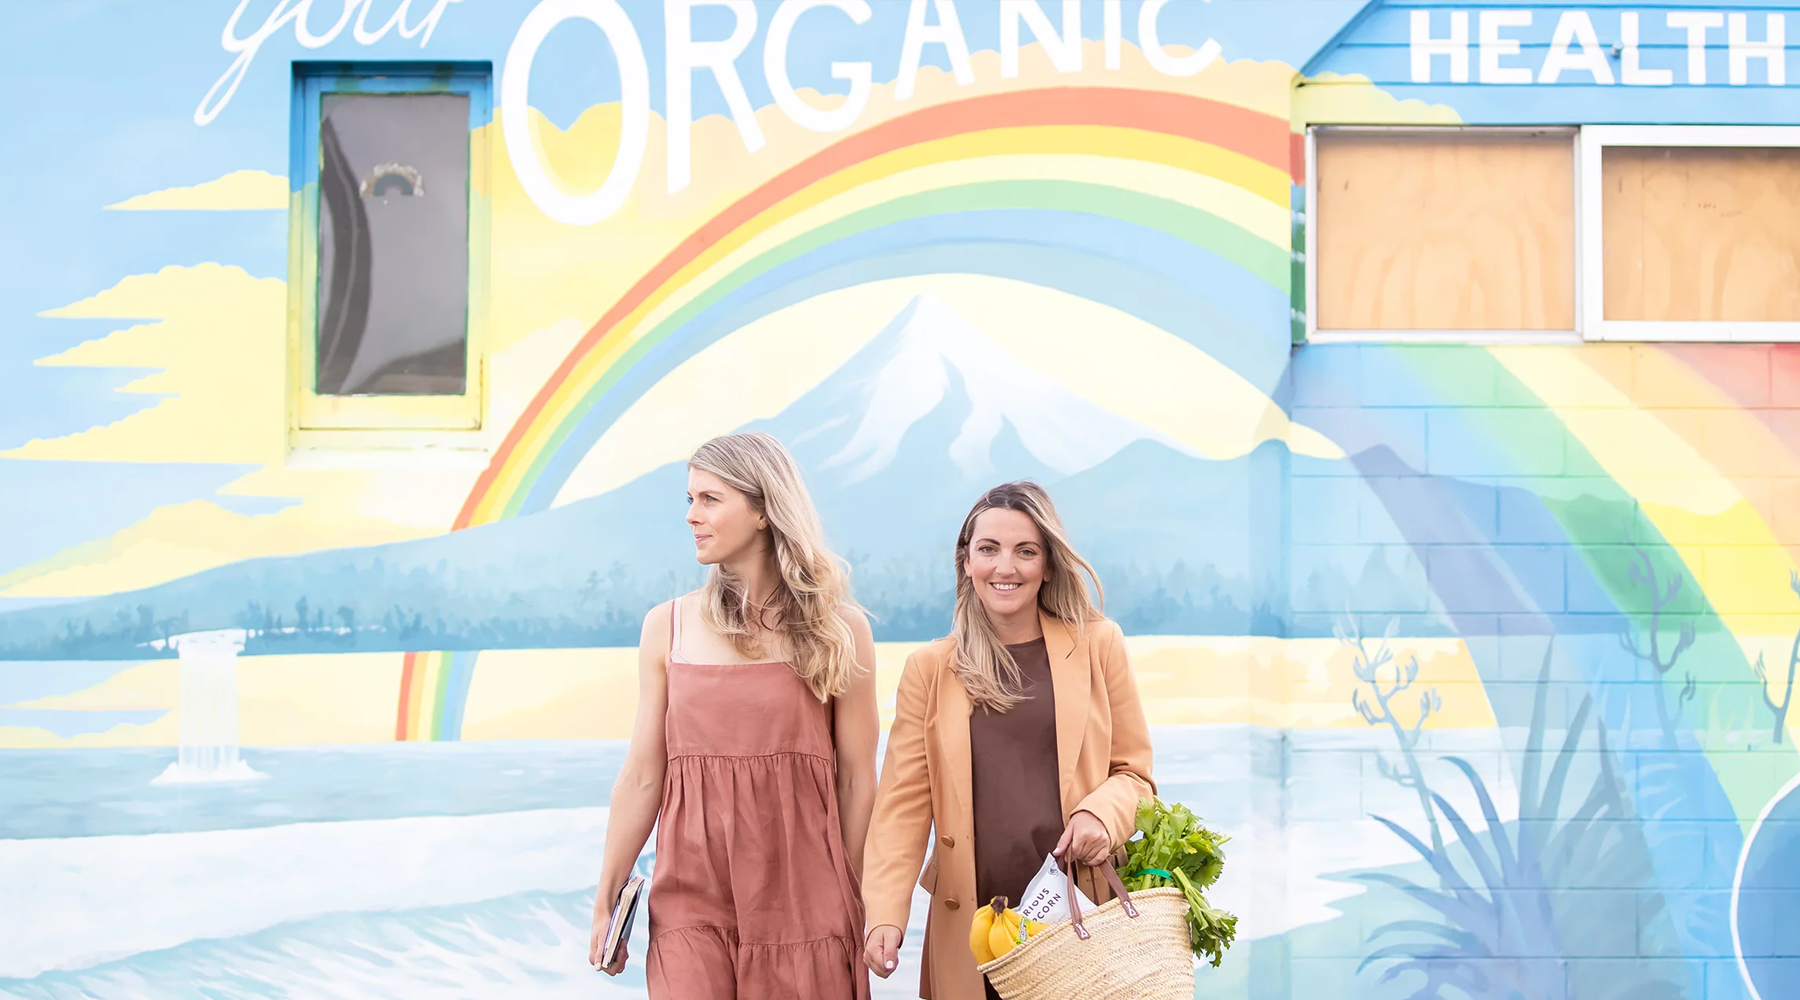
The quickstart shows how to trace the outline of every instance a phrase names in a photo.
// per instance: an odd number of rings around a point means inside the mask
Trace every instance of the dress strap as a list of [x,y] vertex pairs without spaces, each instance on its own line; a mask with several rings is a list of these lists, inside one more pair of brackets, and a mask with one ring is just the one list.
[[680,643],[681,599],[677,597],[671,601],[671,617],[669,658],[674,659],[679,656]]

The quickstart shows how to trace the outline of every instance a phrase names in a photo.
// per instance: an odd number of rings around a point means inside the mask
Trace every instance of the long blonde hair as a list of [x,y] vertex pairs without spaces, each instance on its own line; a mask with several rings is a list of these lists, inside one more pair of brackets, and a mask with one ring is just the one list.
[[822,525],[795,461],[780,441],[765,433],[749,432],[718,437],[704,443],[689,460],[689,468],[710,472],[747,497],[753,508],[767,520],[772,552],[778,573],[770,608],[753,607],[742,579],[722,565],[715,565],[702,591],[701,619],[745,656],[764,655],[750,625],[761,612],[773,609],[792,650],[792,668],[821,702],[843,693],[856,673],[855,638],[843,615],[847,612],[863,613],[851,594],[846,564],[826,547]]
[[[974,703],[989,710],[1005,712],[1022,700],[1022,677],[1017,663],[998,636],[966,570],[977,517],[987,510],[1003,509],[1021,512],[1033,520],[1044,542],[1047,559],[1045,577],[1038,593],[1039,611],[1077,631],[1088,623],[1101,620],[1104,592],[1094,568],[1073,549],[1049,495],[1035,482],[1019,481],[999,485],[985,492],[965,519],[955,547],[956,601],[953,617],[954,669]],[[1091,580],[1100,605],[1092,599],[1078,571]]]

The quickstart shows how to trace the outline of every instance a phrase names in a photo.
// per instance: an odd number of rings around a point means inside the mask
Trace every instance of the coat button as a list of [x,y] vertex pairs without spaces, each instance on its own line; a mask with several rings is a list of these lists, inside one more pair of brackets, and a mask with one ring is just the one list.
[[960,904],[956,898],[947,898],[943,901],[945,908],[952,910],[958,909]]
[[954,848],[956,842],[953,836],[945,835],[940,838],[940,842],[944,848]]

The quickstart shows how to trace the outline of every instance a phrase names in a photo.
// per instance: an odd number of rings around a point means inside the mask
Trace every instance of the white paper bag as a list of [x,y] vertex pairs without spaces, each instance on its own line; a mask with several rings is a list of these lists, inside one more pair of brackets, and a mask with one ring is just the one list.
[[[1047,923],[1070,919],[1066,895],[1068,884],[1067,878],[1058,866],[1058,862],[1053,854],[1046,856],[1045,861],[1026,889],[1024,897],[1015,908],[1026,918]],[[1077,887],[1076,891],[1083,913],[1092,912],[1094,905]]]

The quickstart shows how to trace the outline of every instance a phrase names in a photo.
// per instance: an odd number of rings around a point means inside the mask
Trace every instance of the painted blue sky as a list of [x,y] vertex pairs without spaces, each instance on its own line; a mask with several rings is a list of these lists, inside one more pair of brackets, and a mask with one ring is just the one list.
[[[114,321],[43,319],[38,314],[93,295],[129,275],[208,262],[237,265],[257,277],[285,278],[288,219],[283,212],[108,212],[103,207],[146,192],[206,182],[240,168],[287,174],[292,60],[490,60],[498,74],[518,26],[532,5],[521,0],[463,0],[450,4],[425,49],[393,32],[375,45],[359,45],[348,30],[320,49],[303,49],[291,24],[267,38],[228,106],[205,128],[194,124],[195,106],[233,62],[220,37],[237,4],[230,0],[17,0],[0,5],[0,87],[16,97],[0,106],[0,129],[12,154],[0,163],[0,445],[0,450],[118,420],[157,398],[114,391],[143,372],[39,367],[32,362],[119,327]],[[0,523],[31,528],[0,534],[0,573],[130,525],[156,507],[207,496],[247,470],[234,466],[0,461]],[[1164,43],[1196,45],[1215,37],[1228,57],[1303,63],[1363,5],[1363,0],[1187,0],[1167,6],[1158,22]],[[815,10],[798,21],[788,63],[795,85],[842,91],[828,67],[835,60],[871,61],[877,82],[896,76],[908,6],[898,0],[874,0],[872,21],[860,26],[833,10]],[[617,70],[601,31],[582,21],[558,27],[536,57],[531,100],[559,125],[568,126],[586,107],[618,98]],[[661,112],[663,96],[663,22],[660,2],[625,0],[650,64],[652,106]],[[998,49],[998,3],[960,0],[956,8],[972,51]],[[761,68],[762,43],[776,0],[757,0],[759,31],[738,65],[753,105],[771,103]],[[724,113],[724,100],[710,74],[701,72],[694,81],[696,116]],[[696,10],[695,38],[725,38],[732,24],[727,9]],[[284,0],[244,0],[237,36],[250,36]],[[311,30],[325,32],[343,8],[320,0],[307,10]],[[1083,35],[1102,38],[1102,4],[1084,0]],[[1139,0],[1127,0],[1121,8],[1125,39],[1135,41]],[[399,0],[372,0],[368,24],[385,24]],[[943,46],[929,45],[924,62],[947,68]],[[432,3],[420,0],[409,15],[416,20]]]

